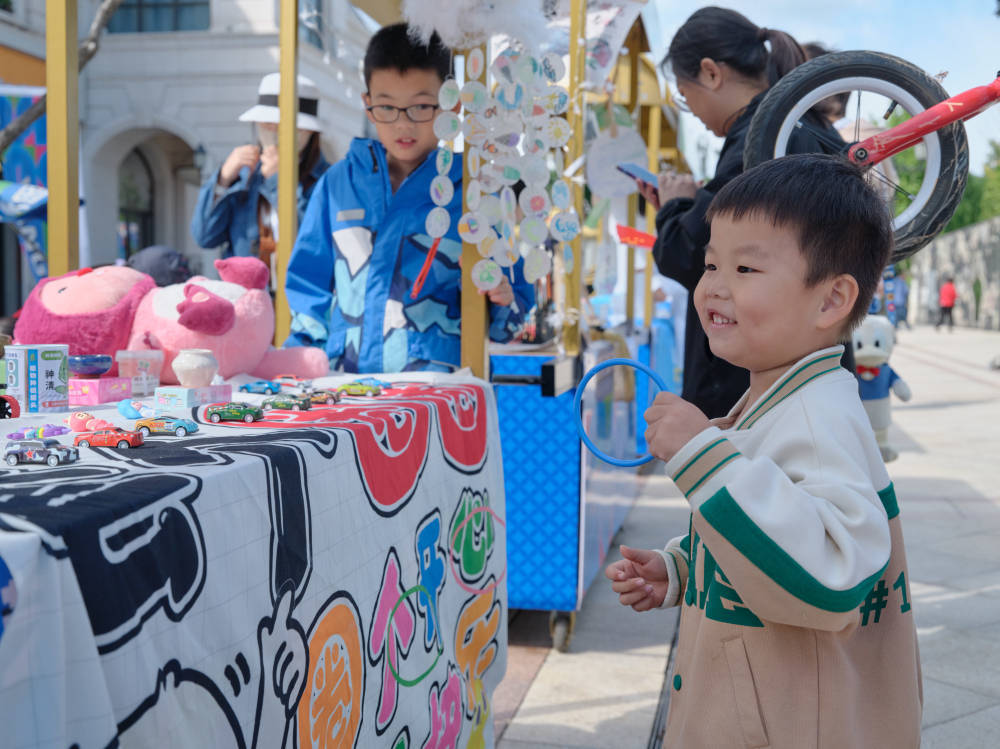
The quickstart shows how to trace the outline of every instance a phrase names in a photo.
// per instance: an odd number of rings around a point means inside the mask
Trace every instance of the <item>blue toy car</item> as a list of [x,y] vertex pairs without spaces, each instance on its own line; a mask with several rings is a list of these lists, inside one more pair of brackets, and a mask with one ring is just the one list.
[[392,383],[369,376],[357,379],[356,382],[373,387],[379,388],[381,390],[391,389],[393,387]]
[[192,420],[170,416],[159,416],[139,419],[135,424],[134,430],[140,432],[144,438],[151,434],[172,434],[181,437],[198,431],[198,425]]
[[259,380],[254,382],[244,384],[239,387],[240,392],[264,394],[268,394],[273,395],[277,393],[281,390],[281,383],[273,381],[263,380]]

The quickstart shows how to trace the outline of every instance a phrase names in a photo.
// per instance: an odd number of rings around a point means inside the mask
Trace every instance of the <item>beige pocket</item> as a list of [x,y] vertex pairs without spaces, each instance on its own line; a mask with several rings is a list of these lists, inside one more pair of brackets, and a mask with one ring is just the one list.
[[770,745],[762,719],[756,690],[745,646],[741,636],[724,642],[724,648],[733,686],[738,716],[746,747],[753,749],[764,749]]

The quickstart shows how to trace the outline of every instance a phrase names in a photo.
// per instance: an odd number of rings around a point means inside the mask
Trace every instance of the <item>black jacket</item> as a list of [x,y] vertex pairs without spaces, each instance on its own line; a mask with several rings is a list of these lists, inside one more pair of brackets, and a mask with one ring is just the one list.
[[[698,190],[694,198],[680,198],[669,201],[661,207],[656,217],[657,239],[653,249],[653,255],[660,272],[685,286],[689,292],[685,336],[683,389],[682,397],[696,405],[710,418],[724,416],[749,387],[749,373],[713,355],[693,304],[693,292],[703,272],[705,249],[710,237],[710,228],[705,219],[706,210],[717,192],[727,183],[743,172],[743,149],[750,122],[765,93],[761,93],[752,100],[727,133],[713,179]],[[816,137],[800,129],[794,133],[789,144],[789,153],[814,153],[827,151]],[[812,124],[823,127],[830,136],[839,139],[839,134],[816,117]]]

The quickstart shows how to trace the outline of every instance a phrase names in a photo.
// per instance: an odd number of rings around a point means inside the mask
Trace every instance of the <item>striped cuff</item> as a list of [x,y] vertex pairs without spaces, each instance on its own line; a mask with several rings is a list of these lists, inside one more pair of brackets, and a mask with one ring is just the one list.
[[669,608],[678,605],[680,601],[680,577],[675,556],[668,551],[656,549],[655,551],[662,557],[666,566],[669,581],[668,585],[668,589],[663,602],[660,604],[659,608]]
[[709,427],[694,438],[667,463],[667,470],[676,486],[690,499],[692,494],[723,468],[741,454],[717,427]]

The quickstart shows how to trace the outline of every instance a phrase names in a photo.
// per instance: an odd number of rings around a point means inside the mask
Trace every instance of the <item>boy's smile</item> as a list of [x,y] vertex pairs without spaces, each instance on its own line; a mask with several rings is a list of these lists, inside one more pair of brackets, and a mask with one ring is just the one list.
[[791,365],[810,353],[836,344],[842,321],[831,325],[830,288],[833,279],[806,286],[807,261],[799,246],[797,232],[787,227],[773,225],[770,218],[745,217],[736,221],[726,215],[712,219],[710,243],[706,250],[705,271],[694,293],[694,303],[714,354],[737,366],[749,369],[751,376],[751,397],[758,397]]
[[[369,91],[362,96],[367,107],[386,107],[386,113],[399,116],[394,122],[382,122],[371,111],[366,114],[375,127],[378,138],[387,151],[390,176],[394,189],[437,147],[438,141],[433,129],[434,118],[438,113],[438,92],[443,82],[435,70],[410,69],[403,73],[396,69],[389,68],[373,70],[369,84]],[[405,111],[394,111],[393,108],[403,109],[414,106],[432,108],[430,120],[414,123]]]

